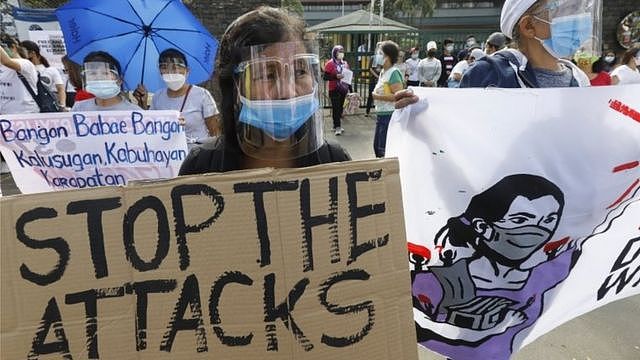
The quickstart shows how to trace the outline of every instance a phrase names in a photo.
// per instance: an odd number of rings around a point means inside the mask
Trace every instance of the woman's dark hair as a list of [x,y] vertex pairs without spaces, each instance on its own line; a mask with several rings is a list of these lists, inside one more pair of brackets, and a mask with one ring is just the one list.
[[21,42],[21,46],[28,51],[31,51],[35,53],[39,60],[46,68],[50,67],[50,65],[46,58],[40,54],[40,49],[38,45],[34,42],[29,40],[26,40]]
[[96,51],[92,52],[85,56],[83,62],[105,62],[115,67],[118,72],[118,76],[122,76],[121,67],[119,62],[113,56],[106,52],[102,51]]
[[399,52],[399,48],[397,44],[395,42],[388,40],[387,40],[382,43],[381,49],[384,55],[388,56],[392,63],[392,64],[396,64],[398,61]]
[[596,74],[601,72],[604,71],[605,67],[605,64],[604,57],[600,57],[599,59],[592,64],[592,73],[596,73]]
[[82,89],[82,83],[81,66],[73,61],[65,54],[61,59],[61,60],[65,69],[66,69],[69,81],[75,89]]
[[550,195],[558,202],[559,206],[558,214],[562,214],[564,203],[564,196],[560,188],[548,180],[539,176],[527,174],[517,174],[505,177],[483,192],[474,196],[463,214],[449,219],[445,228],[449,230],[448,239],[451,245],[461,247],[467,247],[478,235],[472,224],[473,219],[480,218],[489,223],[502,219],[516,197],[521,196],[531,200]]
[[640,52],[640,48],[639,46],[635,46],[630,48],[623,54],[621,61],[621,64],[626,65],[631,61],[631,59],[637,56],[638,52]]
[[170,59],[174,58],[180,59],[184,62],[185,66],[189,66],[186,58],[184,54],[178,50],[173,48],[170,48],[163,51],[159,54],[159,63],[163,61],[165,59]]
[[221,113],[223,124],[223,130],[225,146],[234,150],[240,150],[235,129],[236,117],[236,106],[237,90],[235,86],[234,71],[236,67],[242,60],[242,50],[247,47],[257,45],[288,41],[300,41],[304,39],[305,29],[304,22],[298,17],[291,14],[284,10],[271,7],[262,6],[237,18],[229,25],[221,39],[216,67],[218,75],[219,86],[222,97],[221,102]]

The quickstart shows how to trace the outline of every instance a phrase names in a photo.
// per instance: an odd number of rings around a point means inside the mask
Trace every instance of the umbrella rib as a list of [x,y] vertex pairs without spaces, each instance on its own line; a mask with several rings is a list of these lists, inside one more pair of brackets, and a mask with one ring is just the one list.
[[134,30],[128,32],[122,33],[115,35],[111,35],[96,39],[92,40],[84,45],[73,53],[68,56],[72,56],[74,55],[89,45],[94,43],[97,42],[108,39],[115,38],[139,32],[141,30]]
[[170,2],[169,0],[159,12],[155,15],[153,19],[149,25],[150,26],[152,26],[155,21],[162,12],[171,4],[172,0]]
[[178,31],[185,32],[198,33],[202,33],[203,35],[207,35],[206,34],[199,30],[188,29],[184,29],[166,28],[155,28],[152,30],[157,31]]
[[[183,49],[178,45],[164,37],[164,36],[157,34],[156,35],[169,43],[173,45],[185,55],[190,54]],[[198,58],[192,55],[190,56],[194,59],[195,59],[198,64],[207,72],[208,72],[206,66],[204,66]],[[154,43],[155,45],[155,40]],[[157,43],[156,46],[157,48]]]
[[134,14],[137,16],[140,21],[141,24],[145,25],[144,21],[143,20],[131,3],[132,2],[128,1],[127,2],[129,5]]
[[140,25],[114,16],[97,11],[92,9],[85,8],[83,9],[103,16],[111,18],[118,21],[132,25],[138,28],[142,28],[141,27]]
[[[139,49],[142,42],[142,40],[146,37],[141,37],[139,42],[135,49],[131,54],[131,56],[125,66],[123,70],[123,74],[121,75],[125,76],[124,75],[127,71],[130,64],[133,59],[135,54]],[[144,67],[144,62],[143,64],[143,69]]]
[[146,65],[145,67],[146,61],[146,55],[147,47],[148,37],[144,37],[145,41],[144,47],[142,67],[141,84],[144,84],[144,80]]

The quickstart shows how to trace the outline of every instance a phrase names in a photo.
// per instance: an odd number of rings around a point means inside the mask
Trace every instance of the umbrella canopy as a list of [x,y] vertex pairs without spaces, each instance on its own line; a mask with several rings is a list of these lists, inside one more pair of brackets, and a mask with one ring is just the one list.
[[141,83],[152,92],[164,86],[158,67],[159,53],[169,48],[175,48],[186,56],[190,70],[188,81],[195,84],[208,80],[213,72],[218,42],[179,0],[72,0],[55,11],[63,32],[68,56],[74,61],[81,64],[86,55],[94,51],[106,51],[119,61],[122,69],[125,89],[131,90]]
[[416,28],[384,17],[382,19],[377,15],[373,14],[371,17],[370,12],[364,10],[359,10],[341,17],[324,22],[307,28],[307,32],[330,33],[389,33],[400,32],[407,33],[420,31]]

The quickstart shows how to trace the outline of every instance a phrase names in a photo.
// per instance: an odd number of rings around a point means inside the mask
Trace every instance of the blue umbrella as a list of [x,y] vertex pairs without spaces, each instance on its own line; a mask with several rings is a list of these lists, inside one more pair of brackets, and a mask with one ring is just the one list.
[[94,51],[106,51],[120,62],[123,74],[125,88],[130,90],[141,84],[151,91],[164,87],[158,67],[159,54],[165,49],[174,48],[185,54],[190,70],[188,81],[195,84],[208,80],[213,72],[218,42],[179,0],[72,0],[55,11],[63,32],[68,56],[74,61],[81,64],[86,55]]

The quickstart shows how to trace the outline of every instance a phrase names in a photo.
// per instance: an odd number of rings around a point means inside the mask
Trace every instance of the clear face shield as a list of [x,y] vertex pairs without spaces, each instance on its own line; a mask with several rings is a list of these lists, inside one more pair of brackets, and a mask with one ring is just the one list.
[[183,60],[179,58],[162,58],[159,63],[159,70],[161,74],[186,74],[187,70],[187,66]]
[[536,37],[551,54],[559,58],[571,59],[577,51],[588,53],[594,56],[599,56],[601,47],[601,24],[602,0],[541,0],[536,3],[530,12],[536,19],[547,24],[549,28],[548,33]]
[[241,149],[246,154],[252,157],[263,159],[284,160],[297,158],[315,152],[323,143],[323,115],[320,106],[318,87],[320,72],[317,42],[311,41],[300,41],[258,45],[244,49],[241,63],[235,68],[235,78],[238,95],[238,103],[236,107],[236,131]]
[[83,64],[82,75],[83,83],[86,90],[101,99],[108,99],[116,96],[121,92],[119,74],[116,67],[106,62],[95,61],[97,62],[86,62]]

